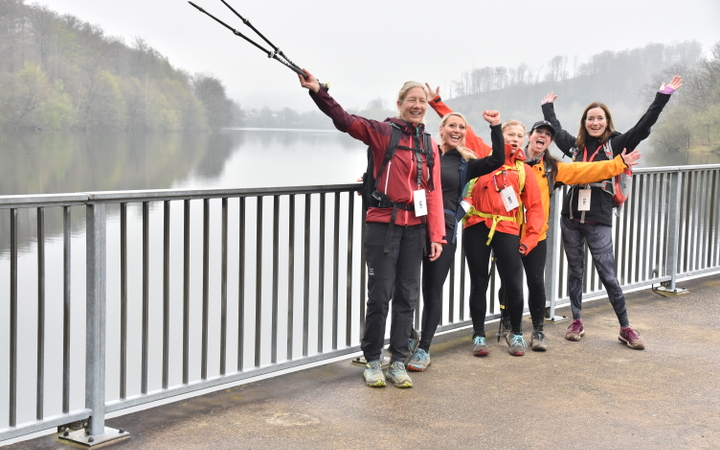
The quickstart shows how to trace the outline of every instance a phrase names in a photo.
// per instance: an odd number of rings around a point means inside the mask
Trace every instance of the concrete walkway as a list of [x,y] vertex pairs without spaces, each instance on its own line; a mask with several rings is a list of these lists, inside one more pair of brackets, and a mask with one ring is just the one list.
[[[414,389],[367,388],[362,381],[362,368],[343,361],[108,420],[107,426],[128,430],[131,436],[106,447],[120,450],[245,449],[382,449],[389,448],[448,449],[720,449],[720,276],[680,283],[690,294],[665,298],[648,290],[627,295],[630,323],[640,332],[648,350],[634,351],[617,341],[618,323],[608,301],[598,301],[584,306],[585,336],[579,343],[562,339],[569,320],[545,325],[550,350],[545,353],[528,352],[524,357],[510,357],[505,344],[489,338],[491,355],[484,358],[472,357],[468,330],[438,337],[431,350],[432,365],[426,373],[413,374]],[[9,446],[8,450],[73,448],[51,435]],[[569,315],[568,308],[558,312]]]

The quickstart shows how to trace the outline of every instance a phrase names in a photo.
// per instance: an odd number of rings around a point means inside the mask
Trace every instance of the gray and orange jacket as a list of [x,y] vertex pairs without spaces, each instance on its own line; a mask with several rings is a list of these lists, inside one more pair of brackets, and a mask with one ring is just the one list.
[[[418,185],[418,153],[411,151],[396,151],[378,180],[377,190],[385,194],[395,203],[413,204],[413,192],[419,189],[425,189],[428,213],[426,217],[428,236],[430,242],[445,244],[445,229],[440,168],[440,160],[437,144],[432,139],[434,166],[429,170],[426,157],[421,160],[421,179]],[[414,136],[421,135],[424,130],[423,124],[416,126],[397,118],[391,118],[384,122],[368,119],[347,113],[323,88],[317,93],[309,92],[311,97],[322,112],[331,118],[336,128],[365,143],[373,152],[376,176],[384,157],[392,134],[390,122],[394,123],[400,127],[402,134],[399,145],[414,148]],[[366,222],[390,223],[392,208],[380,208],[370,207],[367,212]],[[419,225],[423,223],[422,218],[416,216],[413,210],[398,210],[394,224],[400,226]],[[418,139],[421,146],[423,139]]]

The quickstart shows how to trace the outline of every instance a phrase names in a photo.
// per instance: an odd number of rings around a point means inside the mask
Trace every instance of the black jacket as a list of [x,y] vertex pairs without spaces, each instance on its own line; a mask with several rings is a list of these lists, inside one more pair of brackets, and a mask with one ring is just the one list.
[[[624,133],[615,132],[610,139],[612,151],[615,156],[621,153],[625,149],[629,152],[633,151],[641,141],[649,136],[651,128],[656,122],[664,107],[670,99],[670,95],[657,93],[655,99],[636,125]],[[584,220],[611,226],[612,222],[612,212],[614,205],[612,196],[598,187],[592,187],[590,211],[585,212]],[[576,149],[576,137],[563,129],[555,115],[553,103],[545,103],[542,107],[544,118],[553,125],[556,131],[554,141],[558,148],[566,154],[576,154],[577,161],[582,161],[584,149]],[[562,215],[579,220],[581,215],[577,208],[577,190],[581,188],[577,185],[572,187],[563,204]],[[586,145],[588,156],[592,155],[602,144],[597,138],[590,136]],[[608,159],[602,148],[595,157],[593,161],[602,161]]]
[[446,231],[445,239],[449,242],[454,242],[455,231],[457,226],[456,214],[465,183],[472,179],[489,173],[499,168],[505,160],[504,140],[502,134],[501,125],[491,126],[492,151],[489,156],[477,159],[469,160],[465,169],[466,173],[461,170],[462,155],[456,149],[452,149],[442,154],[441,159],[441,172]]

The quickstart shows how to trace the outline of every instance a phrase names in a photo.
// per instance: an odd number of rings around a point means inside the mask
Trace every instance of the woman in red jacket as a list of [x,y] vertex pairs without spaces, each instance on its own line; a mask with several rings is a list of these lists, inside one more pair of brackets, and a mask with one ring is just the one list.
[[[485,336],[486,294],[489,280],[488,268],[491,251],[496,255],[498,272],[507,292],[506,308],[509,314],[512,330],[505,336],[512,356],[523,356],[527,345],[522,335],[523,293],[523,266],[521,258],[531,251],[537,244],[539,234],[544,222],[543,210],[537,181],[530,167],[524,163],[525,156],[521,147],[525,132],[524,126],[519,122],[511,120],[506,122],[502,127],[506,150],[506,162],[499,170],[478,178],[471,185],[471,207],[467,213],[463,235],[463,246],[466,253],[471,282],[470,295],[470,311],[473,324],[473,355],[484,356],[488,354]],[[520,226],[524,223],[523,237],[520,237]]]
[[[407,374],[404,363],[410,352],[409,343],[415,306],[419,297],[420,269],[426,242],[430,242],[428,252],[430,261],[437,259],[442,252],[445,232],[439,157],[437,145],[434,140],[425,138],[423,119],[427,108],[428,95],[424,86],[416,82],[407,82],[400,91],[397,99],[398,116],[381,122],[349,114],[333,99],[312,74],[306,71],[304,77],[298,75],[301,86],[308,89],[311,97],[321,111],[331,118],[336,128],[367,144],[374,155],[374,177],[378,181],[373,195],[383,201],[367,209],[365,247],[368,272],[368,294],[364,334],[360,345],[367,362],[364,376],[367,386],[381,387],[386,385],[386,378],[397,387],[405,388],[412,387],[412,380]],[[391,362],[386,375],[382,373],[380,358],[385,336],[385,328],[390,298],[393,302],[390,341]],[[392,157],[379,173],[394,130],[399,130],[400,136]]]

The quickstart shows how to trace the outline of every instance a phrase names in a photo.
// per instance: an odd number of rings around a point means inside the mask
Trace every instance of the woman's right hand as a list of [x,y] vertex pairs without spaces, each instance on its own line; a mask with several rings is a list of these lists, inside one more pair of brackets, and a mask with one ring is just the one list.
[[499,125],[501,122],[501,118],[500,113],[496,110],[486,110],[484,111],[483,112],[483,118],[492,126]]
[[641,155],[637,149],[631,152],[632,153],[627,153],[627,149],[623,149],[623,151],[620,155],[628,168],[638,164],[638,160],[640,159]]
[[556,95],[552,92],[548,93],[547,93],[543,99],[541,104],[543,105],[547,103],[554,103],[558,96]]
[[439,86],[434,89],[426,82],[425,84],[428,90],[429,97],[429,101],[430,100],[440,95],[439,92]]
[[305,69],[303,69],[306,75],[305,77],[299,74],[297,74],[299,80],[302,87],[310,90],[316,93],[320,90],[320,84],[316,77],[310,73]]

